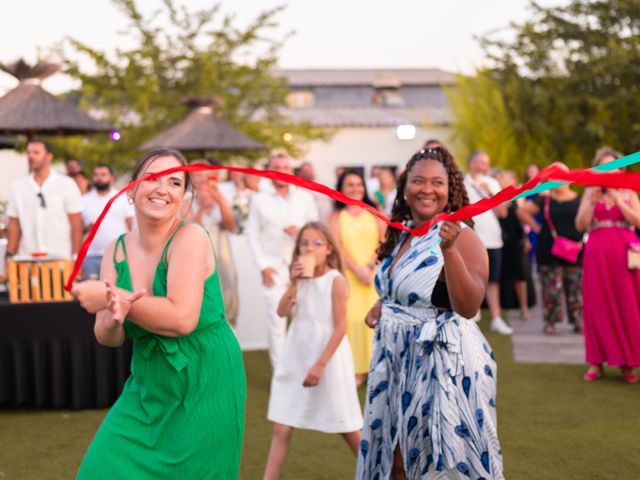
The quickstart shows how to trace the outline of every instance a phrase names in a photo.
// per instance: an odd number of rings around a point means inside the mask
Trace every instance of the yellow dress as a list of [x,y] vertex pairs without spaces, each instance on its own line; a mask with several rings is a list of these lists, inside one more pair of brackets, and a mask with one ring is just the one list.
[[[374,272],[371,273],[371,285],[363,285],[350,270],[345,269],[345,273],[349,286],[349,297],[347,303],[347,336],[350,344],[354,362],[355,372],[359,374],[366,374],[369,370],[373,338],[373,329],[369,328],[364,322],[366,314],[378,298],[373,281]],[[368,212],[363,210],[359,215],[353,215],[342,209],[339,214],[340,243],[344,251],[359,265],[364,265],[370,261],[379,245],[380,239],[378,224],[374,216]]]

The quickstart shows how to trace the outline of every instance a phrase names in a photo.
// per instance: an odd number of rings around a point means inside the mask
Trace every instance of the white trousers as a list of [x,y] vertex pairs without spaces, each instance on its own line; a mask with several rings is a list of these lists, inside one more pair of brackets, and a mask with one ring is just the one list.
[[279,303],[286,290],[287,284],[277,284],[270,288],[263,287],[264,294],[267,306],[268,330],[268,345],[271,364],[273,369],[275,368],[285,341],[287,325],[287,318],[278,316],[277,309]]

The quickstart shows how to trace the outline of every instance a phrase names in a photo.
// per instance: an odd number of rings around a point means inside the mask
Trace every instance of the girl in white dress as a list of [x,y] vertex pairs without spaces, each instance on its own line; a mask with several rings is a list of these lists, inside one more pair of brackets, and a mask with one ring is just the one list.
[[[281,356],[273,376],[267,418],[274,423],[272,442],[264,476],[265,480],[277,479],[286,457],[293,428],[302,428],[331,433],[341,433],[355,454],[357,454],[363,420],[358,396],[350,347],[346,337],[346,302],[348,295],[348,285],[342,273],[342,264],[335,241],[326,227],[316,221],[305,225],[299,232],[291,267],[291,282],[278,305],[278,315],[285,317],[293,313],[293,322],[289,328]],[[315,269],[313,278],[302,278],[303,267],[299,260],[299,255],[315,255]]]

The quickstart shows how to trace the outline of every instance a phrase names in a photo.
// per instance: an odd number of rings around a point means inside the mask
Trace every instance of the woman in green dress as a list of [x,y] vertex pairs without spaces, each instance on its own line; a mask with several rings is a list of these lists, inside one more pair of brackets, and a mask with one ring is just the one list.
[[[225,318],[215,257],[208,234],[196,223],[179,221],[178,215],[189,186],[189,178],[182,172],[140,183],[129,196],[136,209],[138,230],[122,235],[107,248],[101,267],[101,281],[76,283],[73,292],[88,311],[96,312],[95,336],[102,345],[117,347],[129,336],[134,345],[130,376],[121,395],[107,415],[95,436],[78,472],[78,479],[126,478],[145,479],[238,479],[243,435],[246,383],[240,348]],[[186,163],[181,154],[175,150],[161,149],[150,152],[137,161],[132,180]]]

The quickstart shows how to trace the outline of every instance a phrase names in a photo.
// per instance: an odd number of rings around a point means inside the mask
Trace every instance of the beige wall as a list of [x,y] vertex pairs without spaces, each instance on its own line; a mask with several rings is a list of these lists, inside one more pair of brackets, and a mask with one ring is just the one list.
[[364,166],[368,176],[373,165],[388,165],[403,166],[415,151],[419,150],[427,139],[435,138],[446,143],[451,135],[449,128],[439,127],[425,129],[419,128],[413,140],[398,140],[395,127],[384,128],[347,128],[337,131],[327,142],[315,141],[306,146],[307,153],[304,158],[314,164],[319,182],[334,187],[335,183],[335,168],[341,166]]

